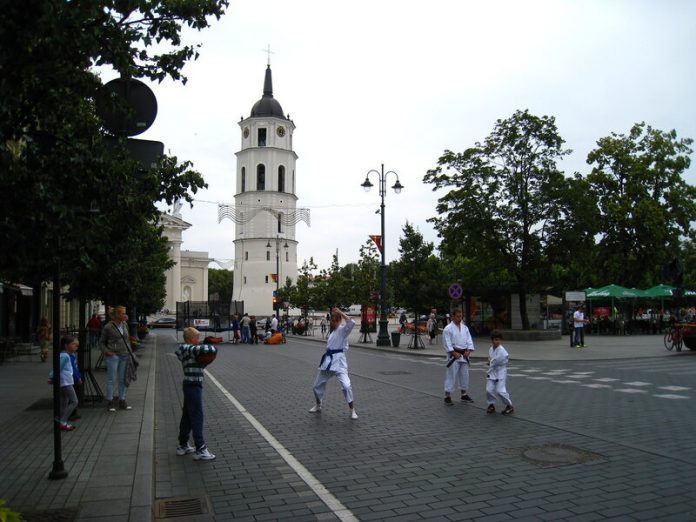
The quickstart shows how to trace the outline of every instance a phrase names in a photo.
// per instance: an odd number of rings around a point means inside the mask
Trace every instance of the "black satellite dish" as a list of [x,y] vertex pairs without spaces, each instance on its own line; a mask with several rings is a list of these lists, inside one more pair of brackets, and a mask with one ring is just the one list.
[[105,84],[95,101],[97,115],[102,119],[107,130],[117,136],[133,136],[143,133],[152,126],[157,114],[157,103],[155,95],[147,85],[136,79],[120,79],[112,80]]

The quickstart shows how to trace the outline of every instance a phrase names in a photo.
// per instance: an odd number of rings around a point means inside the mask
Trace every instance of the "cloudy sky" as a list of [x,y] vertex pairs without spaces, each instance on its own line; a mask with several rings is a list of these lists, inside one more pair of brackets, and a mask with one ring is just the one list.
[[[599,138],[614,132],[625,133],[640,120],[662,130],[676,129],[679,136],[696,138],[696,37],[696,2],[685,0],[513,0],[509,1],[419,0],[356,0],[349,2],[322,0],[231,0],[227,14],[207,31],[186,33],[186,43],[202,43],[200,59],[185,66],[186,86],[167,81],[152,86],[159,103],[158,118],[150,130],[138,137],[165,142],[167,153],[192,161],[210,187],[197,195],[194,208],[183,207],[183,218],[194,225],[184,235],[184,249],[207,251],[212,259],[227,260],[234,258],[234,224],[228,220],[217,223],[217,202],[233,203],[237,152],[241,147],[240,117],[248,117],[252,106],[261,97],[267,56],[263,49],[270,45],[274,95],[295,123],[294,144],[297,160],[297,206],[311,209],[311,228],[300,222],[297,227],[299,265],[311,256],[324,269],[338,249],[340,264],[357,260],[368,235],[380,233],[379,196],[376,187],[366,194],[360,185],[370,169],[396,170],[405,189],[397,196],[390,189],[386,197],[386,261],[398,258],[398,241],[406,220],[414,224],[429,241],[439,242],[427,219],[433,216],[438,195],[421,180],[446,149],[461,151],[488,136],[496,120],[509,117],[518,109],[555,117],[560,133],[573,152],[560,167],[568,174],[589,171],[584,159]],[[686,180],[696,184],[696,169],[690,169]]]

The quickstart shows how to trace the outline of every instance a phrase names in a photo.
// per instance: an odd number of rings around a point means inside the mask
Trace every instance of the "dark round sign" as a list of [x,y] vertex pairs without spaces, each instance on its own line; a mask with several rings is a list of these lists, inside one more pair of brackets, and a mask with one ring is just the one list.
[[114,79],[104,85],[95,101],[97,115],[102,119],[107,130],[117,136],[134,136],[142,133],[151,127],[156,118],[157,112],[157,102],[153,91],[144,83],[135,79]]

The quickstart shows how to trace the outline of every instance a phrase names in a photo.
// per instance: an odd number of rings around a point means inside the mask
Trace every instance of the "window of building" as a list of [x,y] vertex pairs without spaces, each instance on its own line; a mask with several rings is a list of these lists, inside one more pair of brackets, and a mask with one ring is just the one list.
[[278,233],[282,233],[282,213],[279,213],[277,219],[277,231]]
[[258,131],[258,146],[261,147],[265,147],[266,145],[267,136],[267,132],[266,128],[259,128]]
[[260,163],[257,167],[257,185],[256,189],[259,191],[264,191],[265,189],[265,165],[261,164]]
[[266,275],[265,278],[265,283],[267,284],[269,281],[268,275]]
[[245,284],[246,286],[247,282],[247,278],[245,275],[243,278],[243,284]]
[[286,249],[285,256],[285,261],[288,262],[289,262],[289,254],[287,250]]
[[284,192],[285,190],[285,167],[281,165],[281,166],[278,167],[278,191],[280,192]]
[[266,260],[269,261],[270,259],[270,251],[267,251],[266,254]]
[[248,251],[245,251],[245,260],[248,260],[249,256],[248,255]]
[[246,174],[245,167],[242,167],[241,172],[241,192],[243,193],[245,192],[246,178]]

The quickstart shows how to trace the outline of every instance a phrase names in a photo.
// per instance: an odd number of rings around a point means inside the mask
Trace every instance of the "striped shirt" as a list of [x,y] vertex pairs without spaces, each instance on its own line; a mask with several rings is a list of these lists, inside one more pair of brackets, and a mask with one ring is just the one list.
[[203,345],[181,344],[175,353],[179,360],[181,361],[184,373],[184,384],[193,384],[202,385],[204,377],[204,369],[206,365],[196,362],[196,356],[202,349],[208,345]]

